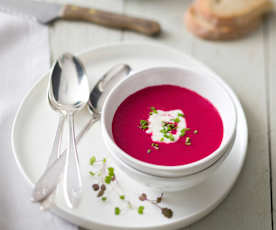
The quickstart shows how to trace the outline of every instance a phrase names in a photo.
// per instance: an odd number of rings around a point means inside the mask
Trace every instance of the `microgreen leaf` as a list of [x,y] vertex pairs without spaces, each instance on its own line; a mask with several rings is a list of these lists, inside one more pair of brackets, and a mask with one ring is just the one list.
[[142,215],[144,211],[144,206],[139,206],[138,209],[138,214]]
[[123,200],[125,200],[125,196],[124,195],[120,195],[120,199]]
[[106,184],[110,184],[112,180],[112,176],[106,176],[105,179],[104,179]]
[[102,197],[102,201],[106,201],[107,199],[107,197]]
[[113,167],[109,167],[108,170],[108,175],[112,177],[114,176],[114,168]]
[[96,157],[94,156],[93,155],[90,159],[90,165],[94,165],[94,164],[96,161]]
[[89,171],[89,173],[91,176],[95,176],[95,173],[91,171]]
[[115,215],[119,215],[121,211],[119,207],[115,207],[114,211]]

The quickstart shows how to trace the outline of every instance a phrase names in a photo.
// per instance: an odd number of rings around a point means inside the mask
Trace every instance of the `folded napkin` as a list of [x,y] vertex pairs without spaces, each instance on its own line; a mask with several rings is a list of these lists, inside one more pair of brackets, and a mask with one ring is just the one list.
[[21,174],[15,162],[12,152],[10,139],[12,123],[19,104],[23,97],[33,84],[48,70],[50,57],[49,53],[48,34],[48,30],[46,26],[40,25],[33,21],[23,20],[23,19],[1,13],[0,16],[0,108],[0,144],[1,148],[0,159],[0,229],[7,230],[65,230],[77,229],[77,227],[68,223],[48,212],[41,212],[38,205],[31,203],[30,199],[31,195],[31,187],[25,180]]

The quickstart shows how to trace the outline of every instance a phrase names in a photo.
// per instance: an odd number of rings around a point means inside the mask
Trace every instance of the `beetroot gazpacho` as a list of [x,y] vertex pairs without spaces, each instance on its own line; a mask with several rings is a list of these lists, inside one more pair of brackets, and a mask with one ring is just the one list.
[[223,125],[222,120],[216,108],[206,99],[195,92],[186,88],[172,85],[158,85],[144,88],[127,97],[118,107],[113,118],[112,125],[112,132],[115,143],[125,152],[129,155],[139,160],[149,163],[162,166],[177,166],[184,165],[198,161],[208,156],[218,149],[222,141],[223,135]]

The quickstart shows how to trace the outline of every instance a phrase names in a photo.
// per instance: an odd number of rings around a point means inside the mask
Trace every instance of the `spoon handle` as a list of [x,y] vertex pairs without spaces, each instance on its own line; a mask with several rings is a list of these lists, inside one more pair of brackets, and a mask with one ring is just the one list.
[[[58,184],[65,166],[66,160],[66,155],[67,149],[65,149],[62,153],[59,158],[55,160],[53,164],[48,168],[44,172],[40,178],[35,185],[32,195],[32,201],[35,202],[41,202],[45,200],[55,189],[57,185]],[[83,128],[78,135],[76,139],[77,144],[93,125],[95,122],[99,120],[99,116],[94,114],[92,118],[90,119],[89,120]]]
[[73,113],[68,114],[69,130],[69,145],[68,150],[66,156],[66,160],[64,176],[64,191],[65,199],[67,203],[70,208],[74,208],[78,206],[81,196],[82,188],[82,184],[80,171],[78,155],[76,147],[75,133],[74,126],[74,120]]
[[64,115],[60,115],[59,117],[58,126],[54,140],[51,153],[50,155],[46,169],[47,170],[54,162],[58,157],[59,159],[60,153],[61,144],[62,134],[63,130],[65,121],[65,117]]

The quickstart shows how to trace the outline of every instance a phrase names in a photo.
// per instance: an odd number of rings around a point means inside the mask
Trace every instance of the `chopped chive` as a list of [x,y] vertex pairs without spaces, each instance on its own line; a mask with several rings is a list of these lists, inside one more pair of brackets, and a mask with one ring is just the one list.
[[179,123],[180,121],[180,119],[178,117],[174,119],[174,122]]
[[146,120],[140,120],[140,124],[139,128],[143,130],[149,129],[148,128],[148,121]]
[[191,141],[190,137],[187,137],[185,141],[186,146],[187,145],[191,145]]
[[148,148],[147,153],[151,153],[151,149],[149,149]]
[[163,142],[164,140],[163,136],[160,140],[160,142]]
[[103,163],[107,163],[105,162],[107,161],[105,157],[103,160]]
[[153,147],[158,150],[159,149],[159,145],[156,143],[152,143],[152,147]]
[[155,107],[152,107],[150,108],[153,113],[157,114],[158,113]]
[[171,133],[169,136],[169,139],[172,141],[174,141],[174,137]]
[[120,199],[123,200],[125,200],[125,196],[124,195],[120,195]]
[[181,135],[180,136],[182,137],[186,135],[186,131],[189,131],[191,129],[189,128],[183,128],[181,131]]
[[166,133],[166,131],[167,130],[163,129],[159,131],[162,133]]
[[179,118],[180,117],[184,117],[184,114],[180,113],[178,113]]
[[102,201],[106,201],[107,199],[107,197],[102,197],[102,199],[101,197]]

